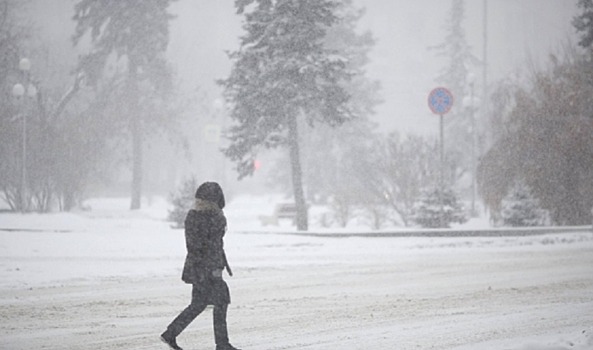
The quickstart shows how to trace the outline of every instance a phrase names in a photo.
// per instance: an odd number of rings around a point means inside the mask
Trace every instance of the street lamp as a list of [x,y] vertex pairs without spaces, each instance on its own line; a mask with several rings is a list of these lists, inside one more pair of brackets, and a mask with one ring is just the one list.
[[[25,85],[18,83],[13,86],[12,93],[15,98],[19,101],[22,101],[25,94],[29,97],[33,97],[37,94],[37,90],[34,85],[30,83],[29,73],[31,66],[30,60],[26,58],[22,58],[19,62],[19,66],[22,76],[22,80]],[[20,196],[20,206],[21,212],[26,212],[26,203],[27,199],[25,194],[26,190],[27,174],[26,170],[27,156],[27,120],[25,111],[21,111],[22,125],[22,148]]]

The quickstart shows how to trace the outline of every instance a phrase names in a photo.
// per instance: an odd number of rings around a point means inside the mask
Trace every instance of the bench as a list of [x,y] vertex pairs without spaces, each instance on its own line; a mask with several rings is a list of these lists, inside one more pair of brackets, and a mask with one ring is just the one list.
[[291,219],[293,225],[295,224],[297,213],[296,204],[292,203],[280,203],[275,205],[274,212],[271,216],[260,216],[258,217],[260,221],[263,226],[272,225],[279,226],[279,219]]

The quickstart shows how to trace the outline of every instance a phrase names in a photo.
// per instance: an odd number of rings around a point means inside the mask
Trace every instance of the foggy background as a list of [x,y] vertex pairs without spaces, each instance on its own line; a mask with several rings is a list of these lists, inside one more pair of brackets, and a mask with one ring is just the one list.
[[[17,5],[16,23],[33,29],[29,39],[17,35],[7,46],[3,40],[12,33],[0,19],[0,130],[0,296],[2,303],[0,349],[157,349],[158,335],[188,300],[190,289],[179,280],[187,252],[182,228],[197,185],[186,180],[220,182],[227,198],[224,214],[229,224],[224,246],[236,276],[227,279],[234,296],[229,321],[233,343],[245,349],[319,349],[336,348],[434,349],[593,350],[593,234],[590,229],[593,199],[592,41],[581,46],[572,19],[592,14],[578,9],[576,0],[351,0],[367,12],[358,22],[359,33],[370,32],[375,40],[363,78],[380,83],[380,103],[371,115],[364,114],[338,128],[298,124],[302,147],[306,199],[295,218],[278,218],[278,204],[299,205],[290,192],[292,160],[285,147],[257,153],[254,175],[238,182],[235,165],[219,151],[229,144],[223,135],[238,113],[224,102],[217,79],[228,79],[232,67],[226,53],[238,51],[242,18],[235,13],[235,0],[178,0],[172,3],[167,60],[174,72],[172,88],[166,84],[168,70],[149,59],[160,71],[137,82],[128,56],[104,66],[101,84],[82,86],[63,113],[50,120],[61,96],[78,81],[73,75],[80,58],[89,53],[88,35],[74,48],[73,6],[86,0],[0,0],[0,5]],[[476,79],[473,86],[463,71],[448,80],[467,96],[456,96],[452,111],[443,117],[459,130],[448,130],[445,145],[455,144],[445,158],[439,144],[439,117],[430,111],[426,98],[445,68],[459,68],[457,51],[447,57],[430,48],[444,43],[452,10],[464,7],[463,31],[476,59],[487,64],[462,63]],[[143,35],[163,23],[165,0],[88,0],[119,19],[132,13],[139,22],[126,21],[118,34],[141,28],[133,38],[153,55],[165,35]],[[264,62],[286,68],[268,82],[254,73],[245,88],[260,93],[254,105],[266,105],[278,85],[298,82],[291,73],[310,63],[287,64],[302,47],[299,35],[290,56]],[[352,34],[348,23],[323,39],[354,67],[365,59],[369,41]],[[200,316],[179,343],[206,348],[211,335],[211,318]],[[354,108],[375,103],[373,85],[363,79],[350,81]],[[28,80],[20,65],[24,56],[31,60],[30,78],[38,88],[36,96],[14,93],[14,87]],[[134,175],[142,174],[141,206],[134,208]],[[298,213],[309,214],[311,232],[300,232]],[[287,13],[302,15],[302,0],[295,0]],[[283,116],[274,107],[249,117]],[[463,104],[474,93],[482,104],[471,108]],[[476,179],[481,179],[477,210],[473,209]],[[334,63],[334,51],[327,50],[325,58]],[[141,129],[137,117],[155,130]],[[493,96],[491,106],[485,104],[486,92]]]
[[[214,80],[227,77],[231,66],[225,52],[239,49],[238,37],[242,34],[241,19],[235,12],[233,0],[200,1],[181,0],[173,3],[171,10],[177,17],[171,22],[168,58],[174,69],[184,97],[197,102],[200,107],[192,112],[195,124],[186,126],[194,135],[188,157],[183,156],[165,141],[149,144],[145,153],[144,194],[169,194],[188,174],[197,174],[200,180],[216,178],[225,185],[238,191],[265,185],[265,181],[257,176],[237,183],[232,164],[218,153],[222,139],[216,135],[227,123],[221,104],[221,89]],[[428,48],[443,43],[445,22],[451,6],[450,1],[434,0],[409,1],[405,0],[355,0],[354,5],[367,11],[358,24],[360,31],[370,30],[376,42],[369,55],[371,60],[366,67],[368,79],[380,81],[382,102],[376,109],[376,114],[370,118],[380,124],[380,131],[435,135],[438,131],[438,117],[432,114],[427,106],[427,95],[437,84],[435,80],[446,61]],[[576,13],[576,1],[562,0],[508,0],[486,1],[473,0],[465,2],[465,34],[475,56],[483,60],[484,38],[487,37],[487,75],[489,84],[525,70],[528,64],[544,65],[550,54],[557,50],[567,41],[575,41],[576,33],[570,22]],[[30,3],[28,15],[37,29],[39,38],[46,44],[48,54],[65,64],[75,65],[82,48],[73,48],[71,38],[74,28],[72,17],[74,0],[37,0]],[[119,178],[108,186],[100,185],[94,189],[102,193],[123,194],[128,193],[129,169],[122,165]],[[476,71],[476,91],[482,91],[482,71]],[[484,6],[487,2],[487,32],[484,33]],[[214,133],[213,137],[204,136],[210,131]],[[37,70],[33,61],[32,73]],[[461,103],[457,99],[454,109]]]

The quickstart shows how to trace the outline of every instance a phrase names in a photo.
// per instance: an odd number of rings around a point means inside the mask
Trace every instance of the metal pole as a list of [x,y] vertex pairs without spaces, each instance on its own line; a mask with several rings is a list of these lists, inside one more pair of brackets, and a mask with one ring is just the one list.
[[444,123],[443,114],[440,114],[440,178],[439,191],[440,213],[440,226],[441,228],[445,227],[444,222],[444,163]]
[[482,87],[481,110],[481,117],[483,122],[488,123],[484,125],[489,125],[488,117],[488,50],[487,52],[488,44],[488,0],[484,0],[483,3],[483,51],[482,55],[483,59],[482,80]]
[[[482,125],[492,126],[491,123],[489,113],[488,88],[488,14],[488,0],[483,0],[483,38],[482,57],[483,61],[482,78],[482,93],[480,111],[479,117],[481,118]],[[478,146],[477,135],[477,131],[474,126],[474,148],[481,147],[475,152],[481,155],[484,145],[489,148],[489,144],[492,143],[492,133],[490,133],[490,137],[487,132],[480,141],[480,146]],[[474,171],[476,170],[476,166],[474,166]],[[474,162],[476,157],[474,155]],[[475,191],[471,192],[475,194]],[[475,175],[474,180],[475,182]]]
[[21,186],[21,212],[24,214],[26,206],[26,180],[27,176],[26,172],[27,154],[27,136],[26,113],[23,112],[21,116],[22,120],[22,151]]
[[472,130],[471,137],[471,158],[472,170],[471,201],[471,215],[474,216],[476,215],[475,207],[476,179],[476,127],[474,105],[474,86],[473,82],[470,86],[471,92],[471,102],[470,106],[471,116],[471,126]]
[[21,103],[22,132],[22,153],[21,186],[21,212],[25,214],[27,207],[26,203],[27,201],[26,191],[27,187],[27,121],[26,104],[25,100],[27,95],[27,89],[29,85],[29,77],[26,70],[22,70],[23,74],[22,75],[24,83],[25,89],[23,96],[21,98]]

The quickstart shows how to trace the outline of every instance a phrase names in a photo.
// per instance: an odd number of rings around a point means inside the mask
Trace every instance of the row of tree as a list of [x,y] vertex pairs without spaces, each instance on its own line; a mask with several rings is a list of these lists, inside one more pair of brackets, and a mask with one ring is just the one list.
[[[430,202],[426,193],[438,193],[438,207],[445,207],[446,189],[426,191],[431,185],[434,189],[435,148],[429,142],[412,138],[402,142],[396,134],[383,138],[371,131],[366,117],[378,99],[373,98],[374,89],[367,89],[368,94],[360,94],[356,86],[374,86],[364,76],[363,69],[371,38],[353,35],[352,22],[342,21],[344,7],[332,1],[290,1],[236,0],[237,10],[245,15],[245,35],[238,51],[232,53],[233,69],[230,77],[222,82],[231,106],[230,114],[237,124],[230,129],[230,145],[224,152],[237,163],[241,177],[252,173],[255,156],[262,150],[284,146],[289,150],[293,191],[298,210],[297,228],[307,230],[305,194],[311,199],[321,196],[333,205],[339,221],[345,224],[352,203],[370,203],[397,215],[391,216],[405,225],[413,221],[415,204],[421,193]],[[583,13],[574,20],[575,27],[584,34],[580,45],[588,50],[584,53],[574,50],[549,71],[534,71],[527,84],[508,85],[503,82],[494,90],[492,103],[498,104],[482,122],[481,128],[471,124],[468,115],[474,107],[473,99],[468,109],[458,108],[447,124],[448,139],[465,140],[447,148],[446,188],[454,187],[468,173],[479,178],[480,192],[495,221],[501,222],[503,199],[512,194],[515,183],[525,184],[555,224],[581,224],[589,222],[593,198],[591,184],[593,169],[591,159],[591,82],[591,0],[579,0]],[[480,62],[472,55],[461,25],[464,15],[464,0],[453,0],[445,43],[435,48],[450,61],[437,80],[451,88],[456,96],[466,96],[471,93],[470,68],[480,68]],[[478,169],[474,168],[469,150],[485,147]],[[494,140],[492,144],[474,145],[477,133],[480,140]],[[342,22],[341,35],[332,35]],[[303,157],[301,149],[315,150]]]
[[[175,119],[170,117],[180,114],[173,102],[173,77],[165,59],[165,54],[169,39],[169,23],[172,17],[168,12],[169,0],[135,0],[125,1],[79,0],[74,4],[72,18],[76,25],[72,40],[76,52],[80,52],[78,59],[60,61],[53,52],[38,39],[38,34],[26,19],[27,3],[13,0],[0,0],[0,71],[2,86],[0,118],[2,143],[0,149],[0,192],[12,210],[46,212],[58,203],[59,209],[68,210],[78,204],[91,177],[99,177],[110,167],[104,162],[118,152],[113,149],[131,149],[132,169],[131,209],[140,208],[142,176],[143,144],[150,133],[174,129]],[[18,83],[37,86],[37,93],[32,101],[14,98],[9,91]],[[26,76],[19,70],[19,60],[25,56],[35,62],[35,73]]]
[[[255,157],[263,150],[284,147],[288,150],[288,161],[283,163],[291,170],[280,182],[293,184],[292,192],[297,206],[297,229],[307,231],[308,223],[306,196],[310,202],[320,197],[334,208],[336,220],[343,225],[347,223],[354,206],[364,205],[371,214],[374,227],[378,227],[387,219],[408,224],[413,205],[423,187],[434,186],[434,149],[419,138],[411,138],[402,146],[397,133],[385,138],[373,131],[369,118],[378,102],[378,83],[365,78],[364,67],[368,60],[367,55],[374,42],[370,33],[357,34],[356,25],[363,13],[354,9],[350,1],[288,1],[236,0],[237,11],[245,15],[245,34],[242,38],[240,49],[230,54],[233,65],[230,77],[220,82],[225,89],[225,96],[230,103],[230,116],[236,123],[229,129],[230,146],[224,151],[236,164],[241,177],[253,174]],[[422,146],[427,150],[420,155]]]
[[[435,217],[442,227],[462,218],[455,194],[446,204],[463,175],[475,171],[468,159],[468,145],[446,149],[445,188],[435,189],[438,163],[435,141],[413,136],[377,133],[369,119],[380,100],[378,83],[365,77],[366,56],[374,43],[371,33],[359,33],[355,27],[363,12],[354,8],[351,1],[311,0],[235,0],[237,11],[245,17],[240,47],[229,55],[233,67],[228,77],[220,81],[233,123],[227,133],[229,144],[222,152],[236,164],[240,178],[253,173],[256,156],[265,150],[286,149],[284,169],[275,176],[291,186],[298,210],[297,228],[308,229],[307,202],[321,201],[334,207],[335,221],[345,226],[354,207],[365,207],[375,228],[388,221],[403,225],[423,222],[427,226],[434,226],[434,220],[425,220],[420,216]],[[169,0],[78,0],[73,7],[75,29],[72,42],[83,54],[70,66],[47,62],[53,73],[37,70],[45,77],[32,104],[13,99],[9,92],[16,83],[24,80],[17,64],[24,51],[42,57],[43,50],[35,45],[34,32],[19,19],[20,1],[0,0],[0,47],[2,88],[0,166],[0,191],[13,210],[47,210],[57,201],[66,210],[75,205],[91,176],[97,176],[104,154],[114,146],[128,143],[132,161],[132,209],[140,207],[144,142],[149,132],[173,129],[181,106],[174,98],[174,78],[164,56],[169,37]],[[593,89],[591,63],[591,0],[579,1],[583,14],[574,19],[575,28],[583,34],[580,45],[587,50],[571,49],[547,71],[534,71],[526,84],[500,84],[491,97],[497,112],[488,118],[496,123],[482,129],[494,142],[481,158],[478,171],[480,193],[494,217],[503,217],[503,200],[517,183],[524,183],[555,224],[576,224],[589,222],[592,203],[592,122],[589,98]],[[468,92],[468,67],[479,65],[465,41],[462,29],[463,1],[454,0],[448,25],[449,37],[437,49],[451,61],[439,79],[461,97]],[[446,127],[450,137],[466,140],[477,132],[460,111]]]

